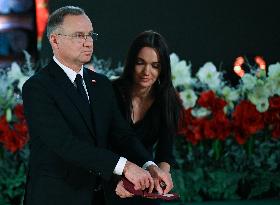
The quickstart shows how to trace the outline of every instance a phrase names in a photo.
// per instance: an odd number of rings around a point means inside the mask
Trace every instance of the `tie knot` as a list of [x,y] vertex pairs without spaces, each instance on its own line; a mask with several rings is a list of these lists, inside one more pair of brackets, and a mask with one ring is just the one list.
[[83,79],[81,75],[79,74],[77,74],[75,79],[76,87],[78,92],[81,96],[83,98],[88,102],[88,98],[85,88],[83,84]]
[[78,83],[82,82],[82,76],[79,74],[77,74],[75,80],[76,84],[78,81]]

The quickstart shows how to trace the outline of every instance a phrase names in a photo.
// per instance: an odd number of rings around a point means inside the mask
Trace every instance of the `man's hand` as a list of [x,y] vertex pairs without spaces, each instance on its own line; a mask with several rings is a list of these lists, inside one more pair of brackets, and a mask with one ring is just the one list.
[[121,181],[123,180],[119,181],[115,190],[116,194],[121,198],[126,198],[134,196],[134,195],[126,190],[123,185],[123,181]]
[[137,190],[141,189],[143,190],[147,188],[152,189],[154,188],[154,181],[149,172],[141,168],[135,164],[131,162],[127,161],[123,172],[124,176],[131,182],[134,184],[134,189]]
[[[154,165],[150,165],[147,169],[150,173],[154,180],[154,184],[155,188],[158,192],[160,194],[166,194],[173,188],[173,184],[172,180],[171,175],[170,173],[162,170],[158,167]],[[161,184],[163,184],[165,185],[165,189],[162,188]],[[149,193],[153,192],[152,191],[152,189],[149,189]]]

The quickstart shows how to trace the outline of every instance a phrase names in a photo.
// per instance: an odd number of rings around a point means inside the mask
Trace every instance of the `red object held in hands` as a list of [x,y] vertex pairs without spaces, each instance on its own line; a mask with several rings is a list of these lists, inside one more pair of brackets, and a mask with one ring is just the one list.
[[153,193],[155,192],[150,193],[149,194],[148,189],[142,190],[135,190],[134,188],[134,184],[124,177],[122,178],[123,184],[125,189],[136,196],[140,196],[145,197],[156,199],[161,199],[169,201],[174,200],[178,200],[180,198],[178,194],[174,193],[163,194]]

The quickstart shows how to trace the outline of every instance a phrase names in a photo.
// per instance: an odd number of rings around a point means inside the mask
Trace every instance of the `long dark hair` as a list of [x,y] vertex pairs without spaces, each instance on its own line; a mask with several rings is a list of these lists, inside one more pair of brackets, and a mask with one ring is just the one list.
[[[156,32],[150,30],[141,33],[134,39],[128,51],[125,63],[124,70],[120,78],[115,82],[118,86],[127,104],[127,106],[131,107],[131,99],[132,89],[134,81],[134,75],[136,62],[138,54],[143,47],[149,47],[154,49],[157,53],[159,60],[161,69],[158,82],[155,82],[153,86],[153,92],[155,101],[160,102],[156,105],[160,106],[161,116],[165,125],[161,125],[167,127],[168,132],[173,135],[176,132],[178,124],[179,113],[182,107],[181,102],[178,97],[172,83],[171,76],[171,70],[169,52],[168,47],[165,40],[162,35]],[[126,114],[126,117],[129,121],[131,118],[131,108]]]

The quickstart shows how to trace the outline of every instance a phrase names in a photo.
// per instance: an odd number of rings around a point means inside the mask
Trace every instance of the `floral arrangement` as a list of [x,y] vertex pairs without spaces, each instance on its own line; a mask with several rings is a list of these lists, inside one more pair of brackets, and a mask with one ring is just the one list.
[[180,125],[177,149],[177,156],[180,169],[175,171],[175,185],[185,200],[190,201],[258,198],[267,197],[280,197],[280,149],[280,63],[268,66],[268,72],[258,64],[250,65],[251,73],[243,73],[240,83],[234,88],[223,80],[223,73],[218,71],[210,61],[204,64],[192,78],[191,64],[179,59],[176,54],[171,54],[171,60],[173,83],[177,89],[185,109]]
[[[259,68],[258,64],[251,66],[251,73],[243,73],[238,86],[232,88],[223,78],[223,73],[218,71],[211,62],[205,63],[194,76],[191,69],[191,64],[179,59],[176,54],[170,54],[173,83],[177,90],[185,108],[180,123],[179,135],[176,139],[176,158],[178,162],[178,169],[173,170],[173,178],[176,191],[180,192],[183,201],[198,201],[207,200],[261,198],[266,197],[280,198],[280,96],[280,64],[269,65],[268,71]],[[27,144],[29,138],[23,112],[21,89],[23,84],[35,71],[29,54],[25,52],[26,62],[22,67],[13,61],[10,68],[1,71],[0,76],[0,170],[0,204],[22,204],[29,151]],[[115,69],[111,69],[111,61],[94,58],[88,67],[113,79],[120,75],[124,68],[120,65]]]
[[24,82],[34,73],[31,62],[31,57],[28,53],[24,51],[26,62],[21,68],[17,62],[12,62],[11,67],[1,71],[0,78],[1,83],[0,86],[0,171],[0,204],[21,204],[25,181],[26,168],[29,152],[27,147],[28,135],[28,131],[23,112],[23,108],[21,96],[21,89]]

